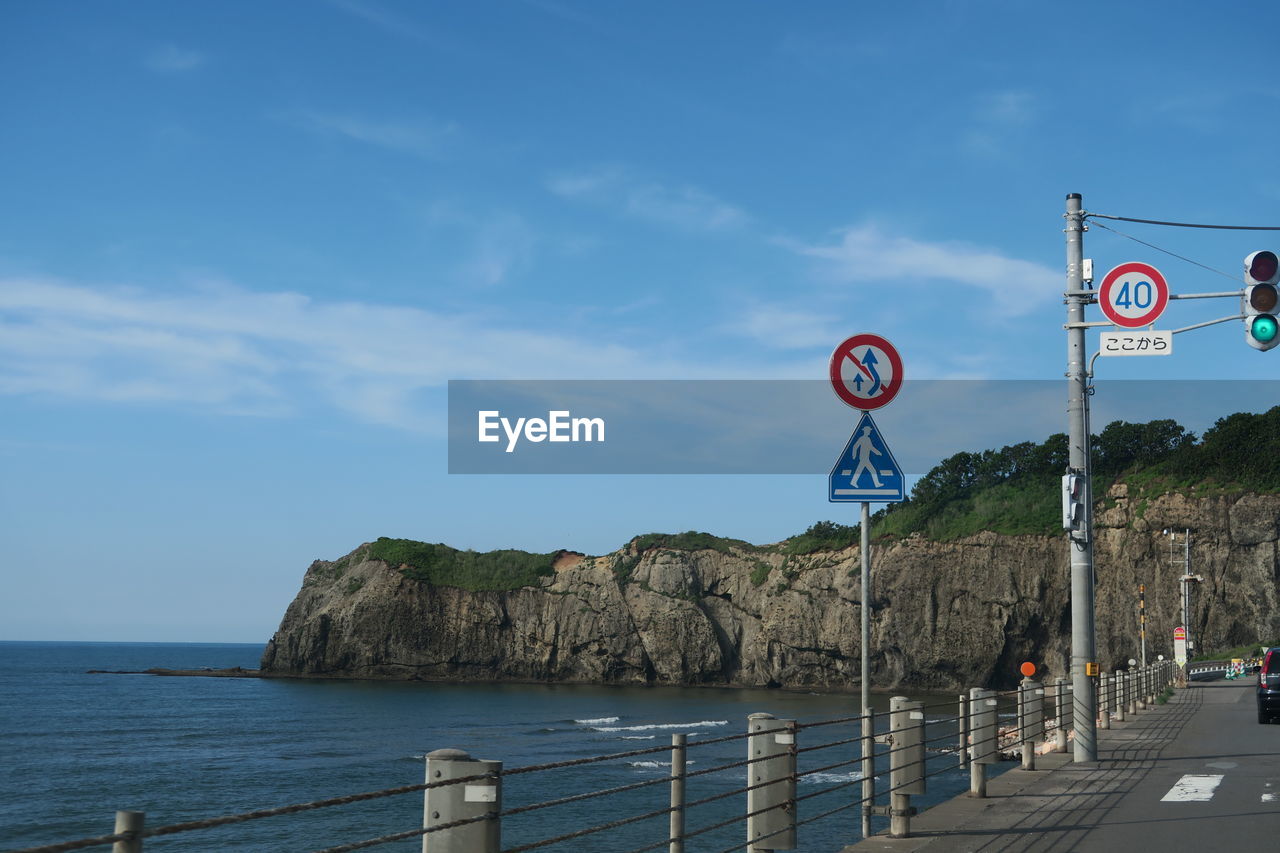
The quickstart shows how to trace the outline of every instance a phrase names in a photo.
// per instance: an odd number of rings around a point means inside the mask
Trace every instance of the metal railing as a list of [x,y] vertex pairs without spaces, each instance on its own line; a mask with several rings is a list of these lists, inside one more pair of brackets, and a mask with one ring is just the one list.
[[[523,853],[611,833],[635,826],[645,838],[625,853],[665,849],[670,853],[685,853],[688,842],[697,842],[700,850],[718,848],[726,828],[743,823],[741,840],[720,852],[795,849],[799,828],[837,816],[861,812],[864,827],[887,818],[890,837],[910,836],[911,797],[926,794],[928,779],[968,768],[971,796],[985,797],[988,766],[1003,760],[1021,760],[1023,768],[1034,769],[1038,754],[1067,751],[1072,722],[1071,682],[1059,677],[1050,685],[1026,679],[1014,690],[1003,692],[974,688],[953,701],[931,705],[894,696],[889,712],[804,723],[757,713],[749,716],[745,733],[691,741],[687,734],[674,734],[669,745],[514,768],[455,749],[439,749],[427,755],[424,783],[146,829],[143,812],[118,811],[112,834],[25,849],[11,853],[57,853],[113,845],[113,853],[142,853],[145,840],[387,797],[423,792],[422,823],[402,831],[324,848],[320,853],[343,853],[421,837],[423,853]],[[515,806],[503,806],[507,781],[545,780],[549,773],[640,758],[669,758],[670,774]],[[602,801],[637,793],[650,797],[637,813],[503,848],[503,825],[515,827],[535,813],[589,803],[600,813]],[[1173,683],[1175,668],[1169,661],[1101,676],[1098,686],[1099,718],[1102,728],[1156,702],[1156,696]],[[741,742],[745,758],[692,770],[689,754],[707,754],[715,744]],[[708,818],[708,807],[741,797],[746,808],[725,819],[722,811]],[[744,780],[746,784],[724,789],[726,777]],[[798,781],[809,781],[815,790],[798,794]],[[851,820],[845,842],[855,837]],[[859,789],[869,779],[870,795]],[[580,821],[568,820],[559,824],[581,826]]]

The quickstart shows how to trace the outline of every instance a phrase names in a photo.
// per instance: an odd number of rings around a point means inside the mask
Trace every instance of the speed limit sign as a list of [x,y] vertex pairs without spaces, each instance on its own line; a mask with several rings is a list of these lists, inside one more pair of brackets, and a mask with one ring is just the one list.
[[1107,319],[1116,325],[1127,328],[1137,328],[1154,323],[1166,308],[1169,298],[1168,284],[1162,274],[1154,267],[1140,262],[1128,262],[1117,266],[1108,272],[1102,282],[1098,297],[1100,308]]

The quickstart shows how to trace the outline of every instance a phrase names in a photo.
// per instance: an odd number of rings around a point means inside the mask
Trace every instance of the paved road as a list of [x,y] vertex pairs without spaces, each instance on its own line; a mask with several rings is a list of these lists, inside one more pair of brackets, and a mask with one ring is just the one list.
[[931,809],[913,821],[913,839],[871,838],[845,849],[849,853],[877,850],[940,853],[948,851],[1053,851],[1125,851],[1129,853],[1169,853],[1173,851],[1227,851],[1241,853],[1280,851],[1280,724],[1258,725],[1253,683],[1246,681],[1194,682],[1166,705],[1139,712],[1136,718],[1099,733],[1100,761],[1091,766],[1075,765],[1061,755],[1033,772],[1014,769],[990,781],[986,800],[960,797]]

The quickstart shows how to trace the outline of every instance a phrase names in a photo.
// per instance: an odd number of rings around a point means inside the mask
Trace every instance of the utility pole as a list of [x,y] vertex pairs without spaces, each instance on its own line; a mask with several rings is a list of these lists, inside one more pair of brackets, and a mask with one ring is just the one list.
[[1076,763],[1097,761],[1096,700],[1091,674],[1095,667],[1094,582],[1092,552],[1092,492],[1087,409],[1088,397],[1084,307],[1093,295],[1083,288],[1083,233],[1085,229],[1081,194],[1072,193],[1066,197],[1066,248],[1067,360],[1069,439],[1069,467],[1083,477],[1083,519],[1078,531],[1069,532],[1072,630],[1071,671],[1075,732],[1073,758]]

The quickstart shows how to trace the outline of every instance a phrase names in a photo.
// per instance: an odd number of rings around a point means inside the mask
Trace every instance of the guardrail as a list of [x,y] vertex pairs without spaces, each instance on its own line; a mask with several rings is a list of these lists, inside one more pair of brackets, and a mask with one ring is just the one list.
[[[478,759],[456,749],[438,749],[427,755],[424,783],[147,829],[141,811],[118,811],[112,834],[19,850],[10,853],[62,853],[112,844],[114,853],[142,853],[144,840],[417,792],[424,793],[421,823],[403,831],[324,848],[320,853],[343,853],[421,837],[424,853],[515,853],[566,844],[635,825],[645,839],[627,853],[667,849],[668,853],[685,853],[687,841],[709,842],[716,831],[743,823],[743,840],[720,852],[795,849],[800,827],[859,809],[865,826],[887,818],[890,837],[910,836],[911,797],[926,793],[928,778],[968,768],[971,796],[986,796],[987,767],[1001,760],[1021,760],[1023,768],[1034,769],[1036,756],[1051,751],[1066,752],[1072,732],[1072,685],[1060,677],[1049,686],[1026,678],[1014,691],[1003,692],[974,688],[952,702],[930,705],[894,696],[889,712],[804,723],[760,713],[749,716],[745,733],[691,742],[686,734],[674,734],[669,745],[509,769],[500,760]],[[504,809],[504,785],[510,780],[640,757],[669,758],[670,775]],[[640,812],[503,849],[502,829],[539,812],[626,795],[653,788],[653,796]],[[1097,688],[1102,728],[1151,704],[1173,680],[1175,668],[1168,662],[1102,675]],[[734,741],[742,742],[745,758],[691,771],[689,754]],[[738,796],[746,809],[728,817],[706,814]],[[840,780],[798,795],[796,782],[829,780],[837,769]],[[719,791],[726,773],[737,774],[746,784]],[[801,819],[801,810],[818,810]]]

